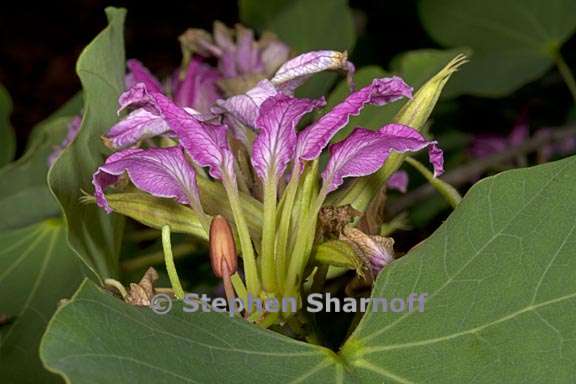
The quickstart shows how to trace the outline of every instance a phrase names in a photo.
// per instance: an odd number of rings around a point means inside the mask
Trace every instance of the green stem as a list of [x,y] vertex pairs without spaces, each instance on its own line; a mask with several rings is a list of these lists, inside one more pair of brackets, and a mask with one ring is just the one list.
[[247,224],[241,208],[239,194],[236,185],[232,183],[228,176],[224,174],[223,183],[226,190],[234,219],[241,247],[241,251],[244,263],[244,269],[248,292],[254,296],[252,297],[258,297],[260,290],[260,283],[254,251]]
[[262,266],[262,280],[265,292],[277,292],[276,272],[275,268],[276,264],[275,259],[275,243],[276,221],[277,199],[277,184],[273,177],[268,177],[264,184],[263,215],[263,223],[261,247]]
[[174,262],[172,251],[170,235],[170,228],[167,224],[162,227],[162,243],[164,252],[165,262],[166,267],[171,284],[176,298],[180,299],[184,299],[184,292],[179,279]]
[[566,85],[570,91],[573,98],[576,104],[576,81],[570,68],[565,61],[560,52],[558,52],[555,57],[556,64],[560,73],[563,78]]
[[292,175],[284,193],[284,200],[277,234],[276,255],[277,281],[280,288],[283,289],[285,284],[287,262],[286,258],[288,250],[288,241],[291,221],[297,190],[298,190],[299,172],[292,172]]

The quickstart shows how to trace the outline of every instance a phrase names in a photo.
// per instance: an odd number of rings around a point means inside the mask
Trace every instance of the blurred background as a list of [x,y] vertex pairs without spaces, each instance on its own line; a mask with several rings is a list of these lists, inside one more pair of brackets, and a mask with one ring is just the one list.
[[[161,2],[78,0],[74,1],[36,2],[32,7],[28,2],[14,2],[0,14],[0,81],[8,90],[13,100],[14,108],[11,120],[17,134],[20,154],[30,129],[78,92],[80,84],[74,72],[75,61],[83,48],[106,24],[103,9],[109,5],[126,7],[129,11],[126,23],[126,56],[139,58],[157,75],[168,75],[180,62],[180,50],[177,37],[189,27],[210,29],[214,20],[220,20],[230,26],[239,21],[238,5],[236,0],[184,1],[168,0]],[[418,13],[418,0],[351,0],[349,4],[353,11],[357,41],[351,57],[356,66],[377,65],[388,68],[391,60],[399,53],[424,48],[441,48],[424,29]],[[513,122],[518,111],[528,104],[535,124],[543,123],[553,125],[562,123],[573,102],[558,72],[553,68],[535,83],[531,83],[504,98],[481,98],[466,96],[460,97],[451,117],[461,130],[467,132],[507,130]],[[576,64],[576,41],[572,38],[564,46],[562,51],[569,66]],[[333,24],[326,29],[338,28]]]

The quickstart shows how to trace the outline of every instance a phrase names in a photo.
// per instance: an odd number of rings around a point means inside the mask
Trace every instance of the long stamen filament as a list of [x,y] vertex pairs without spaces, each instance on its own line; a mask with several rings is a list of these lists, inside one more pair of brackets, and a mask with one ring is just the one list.
[[164,225],[162,228],[162,242],[165,260],[166,269],[175,295],[177,299],[184,299],[184,292],[179,279],[175,265],[173,256],[172,251],[170,235],[171,234],[169,225]]
[[275,245],[276,222],[277,200],[277,183],[273,176],[267,178],[264,183],[263,216],[263,223],[261,249],[262,265],[262,278],[264,289],[269,292],[277,292],[276,270]]
[[284,289],[286,275],[287,263],[286,257],[288,250],[288,242],[292,213],[294,206],[296,194],[298,189],[299,173],[296,169],[292,173],[290,180],[284,192],[284,198],[280,221],[277,233],[276,254],[276,263],[277,281],[280,289]]
[[240,243],[243,258],[244,270],[248,292],[256,298],[259,294],[261,289],[257,266],[253,247],[246,220],[242,212],[238,190],[235,184],[231,181],[229,176],[225,174],[222,180],[227,194],[234,219]]
[[[290,261],[285,288],[285,297],[292,297],[297,294],[304,270],[309,258],[312,248],[316,232],[315,230],[316,226],[317,216],[328,193],[327,188],[328,183],[324,183],[319,193],[315,195],[312,189],[312,183],[306,185],[310,190],[302,194],[305,200],[301,208],[300,216],[301,224],[298,228],[297,232],[295,245],[290,257]],[[314,180],[318,164],[315,162],[311,175]]]

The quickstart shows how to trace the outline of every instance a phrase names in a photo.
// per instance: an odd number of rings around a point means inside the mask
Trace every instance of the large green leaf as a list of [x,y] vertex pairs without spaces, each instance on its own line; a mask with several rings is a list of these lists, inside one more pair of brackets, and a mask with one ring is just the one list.
[[[300,0],[272,2],[276,4],[263,7],[261,2],[243,0],[240,5],[244,23],[257,22],[262,29],[273,31],[297,53],[301,53],[314,50],[346,50],[351,51],[355,42],[355,35],[352,15],[346,0]],[[334,73],[325,73],[316,76],[310,80],[299,90],[299,94],[310,96],[320,96],[325,94],[336,78]]]
[[0,84],[0,148],[3,148],[0,152],[0,167],[1,167],[11,161],[14,157],[16,146],[16,142],[14,132],[11,126],[9,118],[12,111],[12,105],[10,97],[6,89]]
[[484,96],[503,96],[536,79],[550,68],[561,46],[576,29],[576,2],[571,0],[424,0],[420,4],[420,14],[424,26],[431,36],[441,44],[448,47],[468,46],[473,50],[472,60],[453,80],[447,89],[447,93],[456,94],[464,93]]
[[424,312],[398,313],[368,313],[343,348],[342,355],[357,372],[360,381],[451,383],[573,383],[576,376],[576,350],[570,341],[576,336],[576,259],[573,254],[576,243],[576,156],[562,161],[527,169],[509,171],[486,179],[474,186],[448,220],[427,240],[383,272],[379,277],[372,296],[407,298],[412,292],[428,294]]
[[24,155],[16,161],[7,165],[0,170],[0,210],[2,217],[0,224],[0,231],[25,227],[48,217],[58,216],[60,212],[58,205],[50,193],[46,179],[48,171],[48,157],[53,152],[55,147],[61,143],[66,134],[69,118],[60,117],[53,119],[46,123],[40,124],[36,130],[35,136]]
[[123,26],[125,11],[121,9],[106,8],[109,24],[84,50],[78,60],[76,69],[82,83],[85,101],[82,125],[76,140],[64,151],[49,173],[49,185],[60,203],[64,212],[69,231],[69,241],[72,247],[89,267],[103,278],[117,274],[120,239],[124,220],[116,215],[106,215],[103,211],[92,205],[84,205],[79,202],[83,190],[91,191],[91,175],[103,161],[105,154],[105,148],[99,139],[117,120],[116,110],[118,97],[122,91],[125,68],[123,33]]
[[238,3],[240,18],[242,21],[253,28],[265,29],[267,25],[272,19],[276,15],[285,8],[290,6],[293,0],[278,0],[261,2],[261,0],[239,0]]
[[406,298],[412,293],[428,293],[424,312],[368,312],[336,357],[323,348],[298,343],[221,314],[209,313],[182,313],[179,308],[164,316],[154,315],[150,310],[129,306],[86,282],[71,302],[60,310],[51,322],[42,342],[41,355],[47,366],[68,378],[71,383],[140,382],[236,382],[266,383],[270,382],[443,383],[572,383],[576,373],[576,349],[569,343],[576,335],[576,259],[573,252],[576,242],[576,156],[565,160],[527,169],[509,171],[482,181],[473,187],[448,220],[427,240],[384,270],[377,280],[373,297]]
[[185,313],[176,305],[168,315],[155,315],[150,309],[130,306],[98,288],[93,283],[86,281],[71,302],[60,309],[48,329],[41,346],[41,356],[46,365],[55,372],[63,374],[71,383],[78,384],[110,383],[114,382],[129,383],[244,383],[295,382],[333,383],[336,371],[334,364],[336,355],[323,348],[301,343],[249,324],[243,320],[229,318],[226,314],[210,313]]
[[46,325],[56,308],[59,300],[71,296],[82,280],[82,274],[79,260],[68,247],[63,222],[58,219],[50,219],[21,229],[0,233],[0,309],[0,314],[15,316],[10,325],[0,326],[0,375],[3,383],[28,384],[63,382],[59,378],[44,369],[38,355],[38,346]]

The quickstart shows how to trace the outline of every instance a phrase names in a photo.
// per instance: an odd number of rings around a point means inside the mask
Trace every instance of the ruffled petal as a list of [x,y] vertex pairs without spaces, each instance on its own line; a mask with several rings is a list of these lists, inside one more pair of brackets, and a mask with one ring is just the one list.
[[150,112],[142,108],[133,111],[110,129],[103,139],[108,147],[115,149],[121,149],[129,147],[144,139],[150,138],[165,133],[170,130],[168,124],[158,115]]
[[113,212],[105,197],[104,190],[109,186],[117,182],[120,176],[126,173],[132,182],[137,188],[154,196],[166,198],[174,198],[182,204],[189,204],[191,199],[198,200],[198,190],[193,167],[187,161],[181,147],[172,147],[168,148],[140,149],[130,149],[115,153],[106,160],[105,164],[100,167],[93,176],[92,182],[95,188],[96,203],[108,213]]
[[385,78],[375,79],[371,84],[349,95],[345,100],[323,116],[319,120],[302,131],[298,138],[298,145],[297,156],[301,159],[308,160],[312,160],[318,157],[323,150],[338,131],[346,126],[352,116],[357,116],[365,106],[369,104],[382,105],[395,101],[403,97],[412,98],[412,88],[407,85],[403,80],[398,77]]
[[160,83],[156,77],[138,60],[134,59],[127,60],[127,65],[129,72],[125,78],[126,88],[130,88],[139,83],[144,83],[150,92],[157,92],[162,93],[163,91],[162,87]]
[[259,133],[254,142],[252,149],[252,164],[258,176],[264,181],[273,176],[276,180],[282,176],[288,164],[293,159],[297,139],[296,132],[296,127],[302,116],[325,104],[325,100],[297,99],[283,94],[279,94],[268,99],[261,105],[259,117],[255,123]]
[[222,179],[224,171],[230,177],[234,178],[233,156],[227,140],[227,129],[225,125],[210,124],[199,120],[191,115],[182,108],[177,106],[169,99],[161,94],[152,94],[151,96],[154,100],[154,105],[157,109],[170,128],[178,137],[181,144],[187,151],[195,162],[202,167],[209,167],[209,171],[211,176],[217,179]]
[[143,108],[153,113],[160,114],[156,107],[154,99],[150,96],[151,94],[146,84],[142,82],[135,84],[127,90],[120,95],[118,102],[119,104],[118,113],[127,108],[131,108],[134,109],[139,108]]
[[285,93],[290,94],[310,77],[314,74],[327,70],[343,70],[347,72],[350,80],[354,72],[354,65],[347,60],[347,52],[323,50],[321,51],[314,51],[305,53],[294,58],[285,63],[280,67],[271,81],[279,90]]
[[239,123],[249,127],[255,128],[257,118],[259,113],[259,108],[266,99],[277,94],[277,90],[271,82],[267,80],[262,80],[253,88],[244,94],[231,97],[225,100],[217,100],[217,106],[211,110],[215,113],[225,113]]
[[435,177],[443,172],[443,157],[442,152],[437,146],[435,141],[428,141],[417,131],[409,127],[398,124],[389,124],[376,131],[360,128],[355,129],[347,139],[331,146],[330,151],[331,157],[322,175],[326,187],[328,192],[335,190],[342,184],[345,177],[357,177],[369,175],[380,169],[391,152],[415,152],[428,147],[430,160],[434,167]]

